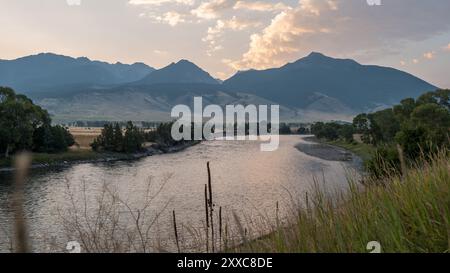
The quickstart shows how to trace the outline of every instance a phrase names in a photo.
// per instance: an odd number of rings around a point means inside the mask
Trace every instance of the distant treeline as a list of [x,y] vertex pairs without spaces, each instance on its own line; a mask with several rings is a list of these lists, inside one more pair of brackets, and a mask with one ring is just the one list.
[[173,122],[167,123],[161,123],[153,130],[147,131],[134,125],[132,121],[126,123],[125,128],[122,127],[122,123],[111,123],[105,124],[100,136],[96,138],[94,142],[91,145],[94,151],[103,151],[123,153],[135,153],[143,150],[143,146],[145,142],[148,142],[159,145],[159,147],[166,148],[182,144],[188,141],[177,141],[173,139],[171,133]]
[[[74,122],[65,123],[62,125],[70,127],[89,127],[96,128],[103,127],[106,125],[110,125],[115,126],[117,123],[122,128],[127,126],[128,122],[122,121],[76,121]],[[310,130],[306,124],[300,123],[280,123],[280,134],[309,134]],[[148,129],[152,128],[153,129],[157,128],[161,125],[174,124],[169,122],[158,122],[138,121],[134,121],[133,124],[140,128]],[[246,134],[250,133],[249,132],[249,123],[246,123]],[[293,127],[300,128],[297,130],[292,130]],[[237,124],[235,124],[235,131],[237,131]],[[270,133],[270,123],[268,127]]]
[[[401,163],[401,152],[407,162],[413,163],[418,158],[422,158],[439,151],[450,149],[449,135],[450,131],[450,90],[438,90],[424,94],[417,99],[409,98],[391,108],[368,114],[361,114],[354,118],[353,124],[321,123],[314,124],[311,129],[313,134],[320,138],[331,140],[343,139],[349,142],[354,142],[353,135],[358,133],[364,143],[371,144],[377,147],[372,159],[367,164],[368,169],[374,176],[383,176],[391,170],[399,171]],[[379,165],[384,165],[383,169]]]
[[12,154],[16,152],[25,150],[30,151],[48,153],[53,153],[65,151],[75,143],[71,134],[63,126],[52,126],[50,116],[47,111],[36,105],[27,96],[16,94],[11,88],[0,87],[0,151],[1,155],[7,158]]
[[[85,127],[98,128],[103,127],[106,125],[111,125],[115,126],[117,123],[121,127],[126,127],[128,123],[128,121],[76,121],[72,122],[69,122],[62,124],[69,127]],[[159,125],[165,123],[163,122],[154,122],[140,121],[136,121],[132,123],[141,128],[157,128]]]

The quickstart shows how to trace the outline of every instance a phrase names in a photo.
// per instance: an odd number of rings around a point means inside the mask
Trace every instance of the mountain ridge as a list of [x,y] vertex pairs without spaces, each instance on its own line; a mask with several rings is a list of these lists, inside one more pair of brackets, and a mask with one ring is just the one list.
[[61,86],[75,84],[117,84],[129,82],[133,82],[145,76],[155,70],[155,69],[142,63],[136,63],[129,65],[118,62],[114,64],[101,61],[91,60],[86,57],[73,57],[51,53],[41,53],[33,55],[27,56],[11,60],[3,60],[0,64],[0,84],[9,86],[21,92],[28,94],[57,86]]
[[182,59],[176,63],[172,63],[165,67],[155,71],[136,83],[137,84],[149,84],[172,83],[195,83],[216,84],[220,84],[217,80],[213,78],[210,74],[195,64],[185,59]]
[[363,65],[351,59],[338,59],[329,57],[319,53],[311,53],[311,54],[292,63],[287,64],[281,67],[264,70],[253,70],[239,73],[224,81],[224,85],[229,89],[256,94],[289,105],[296,102],[298,106],[304,106],[300,101],[306,101],[309,95],[316,92],[338,99],[356,110],[361,111],[379,103],[395,103],[406,97],[416,97],[425,92],[438,88],[408,73],[393,68],[370,65]]
[[[0,86],[7,82],[8,76],[17,77],[23,86],[33,86],[25,93],[48,109],[53,116],[71,119],[92,119],[96,117],[106,118],[105,113],[113,119],[136,118],[142,115],[143,119],[154,119],[169,118],[168,109],[180,103],[187,103],[197,96],[208,98],[207,103],[219,104],[239,102],[249,104],[256,104],[264,102],[280,105],[282,118],[286,120],[339,120],[351,120],[352,115],[377,109],[397,103],[404,98],[417,96],[436,87],[408,73],[392,68],[373,65],[363,65],[351,59],[336,59],[317,52],[313,52],[307,56],[277,68],[240,71],[222,83],[212,77],[209,73],[190,61],[183,59],[160,69],[154,70],[141,62],[126,66],[118,61],[114,64],[98,61],[92,61],[85,57],[74,58],[61,55],[41,54],[20,58],[18,68],[6,69],[8,62],[0,61]],[[53,72],[45,74],[38,70],[38,78],[29,77],[26,65],[30,62],[33,67],[33,58],[48,57],[38,67],[53,68]],[[130,81],[129,72],[134,77],[135,81]],[[138,99],[132,99],[131,93]],[[75,59],[77,65],[72,65]],[[23,92],[19,86],[18,92]]]

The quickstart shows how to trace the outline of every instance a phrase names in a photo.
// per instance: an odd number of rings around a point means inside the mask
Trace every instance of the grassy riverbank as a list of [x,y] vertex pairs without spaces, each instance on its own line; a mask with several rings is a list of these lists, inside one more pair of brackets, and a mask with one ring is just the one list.
[[238,251],[263,252],[367,252],[367,244],[372,241],[376,241],[381,244],[382,252],[436,252],[441,253],[450,251],[450,159],[445,156],[439,156],[424,165],[408,171],[404,177],[392,177],[379,181],[375,181],[369,186],[362,188],[353,183],[349,192],[340,194],[336,200],[332,200],[318,191],[310,199],[304,207],[296,211],[288,223],[284,223],[287,228],[279,228],[270,235],[241,247]]
[[[199,144],[201,142],[196,141],[173,146],[156,146],[153,148],[148,148],[139,153],[128,154],[126,153],[104,152],[97,152],[90,150],[70,150],[66,152],[53,154],[43,153],[32,153],[32,165],[35,167],[40,167],[57,166],[80,162],[114,161],[127,160],[133,160],[153,155],[178,152],[195,145]],[[13,156],[7,159],[0,157],[0,169],[4,168],[8,170],[13,167],[13,164],[15,157]]]
[[342,140],[338,140],[334,141],[324,141],[324,143],[343,148],[352,152],[360,157],[365,161],[371,158],[371,157],[375,151],[375,147],[373,145],[361,143],[354,142],[352,143]]
[[[88,150],[78,150],[74,151],[69,151],[61,153],[50,154],[46,153],[32,153],[32,165],[50,165],[61,164],[65,162],[87,161],[105,159],[112,156],[116,157],[121,155],[116,154],[112,155],[113,154],[104,154],[98,153]],[[7,159],[3,158],[0,159],[0,168],[7,168],[12,167],[14,160],[14,156]]]

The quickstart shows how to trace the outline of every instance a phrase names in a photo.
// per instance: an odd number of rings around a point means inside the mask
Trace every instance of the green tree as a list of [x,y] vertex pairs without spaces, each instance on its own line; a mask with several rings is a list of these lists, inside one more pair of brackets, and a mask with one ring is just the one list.
[[353,136],[355,132],[353,125],[345,124],[343,126],[342,124],[338,130],[338,136],[348,142],[352,142],[353,140]]
[[47,111],[36,105],[28,98],[23,95],[17,95],[12,89],[0,87],[0,148],[5,157],[8,157],[10,153],[20,150],[32,150],[35,145],[33,143],[35,131],[42,126],[50,126],[51,120]]
[[141,150],[144,140],[143,134],[131,121],[127,123],[123,140],[123,148],[124,152],[129,153],[133,153]]
[[370,123],[370,134],[373,144],[386,143],[393,143],[395,136],[400,129],[400,124],[396,117],[392,108],[387,109],[370,114],[368,116]]
[[122,129],[119,123],[116,123],[114,127],[113,137],[113,141],[114,149],[116,152],[122,152],[123,150],[123,134]]

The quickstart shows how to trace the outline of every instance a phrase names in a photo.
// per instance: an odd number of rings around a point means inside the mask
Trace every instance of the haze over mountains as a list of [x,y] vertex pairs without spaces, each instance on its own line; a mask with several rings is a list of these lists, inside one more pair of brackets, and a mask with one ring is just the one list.
[[203,96],[205,104],[281,104],[281,118],[286,121],[351,120],[352,116],[360,112],[394,104],[407,97],[416,97],[425,92],[436,89],[436,87],[410,74],[391,68],[360,64],[352,60],[331,58],[319,53],[312,53],[306,57],[282,67],[260,71],[254,70],[240,72],[224,82],[219,81],[193,63],[185,59],[158,70],[141,63],[129,65],[119,63],[113,64],[90,60],[86,58],[74,58],[52,54],[41,54],[8,61],[0,61],[0,85],[9,86],[29,96],[49,111],[58,121],[89,120],[114,120],[157,121],[170,120],[170,112],[173,106],[179,104],[191,105],[195,96]]

